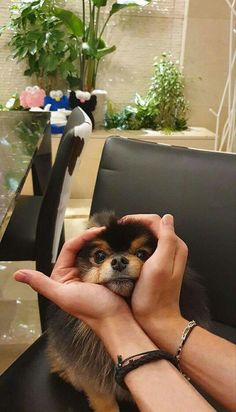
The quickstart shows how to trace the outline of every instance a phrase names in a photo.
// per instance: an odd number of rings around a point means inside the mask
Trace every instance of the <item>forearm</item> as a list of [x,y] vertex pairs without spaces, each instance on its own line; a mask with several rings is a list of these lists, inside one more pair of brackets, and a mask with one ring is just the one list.
[[[235,386],[236,378],[236,347],[231,343],[221,338],[216,336],[200,327],[196,327],[191,333],[183,348],[180,363],[182,370],[190,377],[192,381],[196,383],[200,386],[215,399],[230,410],[236,411],[236,390]],[[154,320],[149,322],[146,320],[144,324],[146,332],[160,348],[166,350],[175,356],[181,335],[187,323],[187,320],[181,318],[169,324]]]
[[[158,360],[142,366],[128,373],[125,378],[125,382],[141,412],[172,411],[174,403],[176,410],[187,411],[191,410],[208,411],[214,410],[209,405],[187,381],[186,379],[181,376],[179,372],[175,367],[165,360]],[[99,334],[103,341],[114,362],[117,362],[117,355],[122,355],[123,359],[142,352],[155,350],[157,347],[148,337],[139,326],[132,318],[117,319],[112,322],[107,322],[100,330]]]
[[155,412],[159,410],[163,412],[172,412],[174,404],[174,410],[183,412],[187,412],[194,410],[205,412],[214,410],[202,397],[194,388],[178,371],[174,366],[163,360],[161,360],[141,367],[129,373],[126,379],[126,383],[141,412]]
[[143,331],[138,324],[133,318],[132,315],[125,315],[127,316],[109,319],[103,323],[98,332],[97,332],[105,345],[108,352],[111,356],[116,364],[117,362],[117,356],[121,354],[123,359],[141,352],[154,350],[158,348],[147,335]]
[[194,381],[202,387],[215,399],[226,406],[228,410],[235,411],[236,409],[236,346],[222,338],[218,337],[197,326],[190,336],[185,348],[184,347],[181,365],[189,376],[191,376]]

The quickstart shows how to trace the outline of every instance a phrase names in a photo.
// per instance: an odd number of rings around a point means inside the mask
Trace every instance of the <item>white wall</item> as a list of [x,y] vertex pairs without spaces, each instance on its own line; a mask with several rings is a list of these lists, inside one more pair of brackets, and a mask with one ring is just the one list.
[[[189,0],[188,20],[187,25],[184,62],[184,71],[186,83],[186,95],[190,102],[191,110],[188,124],[206,127],[214,131],[215,129],[215,118],[209,111],[210,107],[217,111],[226,81],[228,66],[229,23],[229,10],[224,0]],[[227,108],[224,107],[225,113]]]

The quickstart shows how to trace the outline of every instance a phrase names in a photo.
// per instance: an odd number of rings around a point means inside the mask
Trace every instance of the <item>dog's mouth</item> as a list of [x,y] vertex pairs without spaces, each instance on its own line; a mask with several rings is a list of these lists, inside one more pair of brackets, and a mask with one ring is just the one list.
[[136,281],[136,279],[128,277],[117,277],[113,279],[110,279],[102,284],[115,293],[120,295],[124,297],[128,297],[132,294]]

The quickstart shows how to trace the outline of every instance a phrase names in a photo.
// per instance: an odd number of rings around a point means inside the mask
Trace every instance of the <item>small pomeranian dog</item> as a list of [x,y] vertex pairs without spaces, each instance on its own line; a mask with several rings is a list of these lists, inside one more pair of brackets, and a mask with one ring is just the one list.
[[[87,325],[55,306],[49,317],[48,332],[48,343],[47,352],[52,372],[56,372],[65,380],[70,383],[78,390],[85,391],[91,407],[95,412],[119,412],[117,400],[131,400],[130,393],[117,385],[114,378],[114,363],[101,341]],[[157,245],[157,240],[151,231],[142,222],[126,222],[121,224],[112,212],[103,212],[93,216],[89,223],[89,227],[96,226],[106,226],[105,231],[93,240],[86,243],[77,256],[77,263],[82,281],[101,284],[128,300],[131,295],[144,263],[153,253]],[[210,321],[210,317],[205,289],[200,282],[199,275],[187,267],[185,273],[181,291],[180,304],[181,311],[184,317],[189,320],[195,319],[199,325],[207,328]]]

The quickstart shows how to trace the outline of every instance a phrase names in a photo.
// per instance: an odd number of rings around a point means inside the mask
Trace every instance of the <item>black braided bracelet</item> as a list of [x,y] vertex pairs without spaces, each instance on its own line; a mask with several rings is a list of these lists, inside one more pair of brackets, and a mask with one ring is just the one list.
[[140,353],[123,360],[121,355],[118,356],[118,362],[115,368],[115,381],[124,389],[128,389],[124,381],[125,376],[131,371],[136,369],[138,367],[156,360],[164,359],[170,362],[178,369],[178,364],[177,360],[174,356],[167,352],[160,350],[151,351]]

